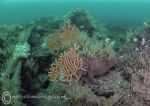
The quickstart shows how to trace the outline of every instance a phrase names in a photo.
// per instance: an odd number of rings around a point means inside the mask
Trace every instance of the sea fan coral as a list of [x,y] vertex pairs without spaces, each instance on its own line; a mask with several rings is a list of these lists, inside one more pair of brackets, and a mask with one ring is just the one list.
[[61,46],[61,41],[60,36],[61,38],[61,33],[60,32],[56,32],[54,33],[50,35],[49,35],[48,39],[48,43],[49,47],[50,47],[54,50],[59,50],[59,49]]
[[49,47],[50,47],[54,50],[59,50],[61,46],[63,46],[68,42],[72,42],[76,40],[78,36],[79,32],[78,28],[77,28],[73,25],[67,24],[65,23],[62,29],[63,31],[63,33],[59,32],[54,32],[54,33],[49,35],[48,39],[48,43]]
[[68,41],[75,41],[77,38],[79,33],[79,29],[75,27],[75,25],[66,24],[66,22],[63,27],[63,36],[61,40],[63,44],[64,43]]
[[69,49],[69,51],[65,52],[60,55],[58,60],[55,60],[54,64],[53,62],[50,69],[51,71],[50,70],[49,75],[52,81],[53,80],[57,80],[59,77],[61,81],[69,82],[70,85],[72,81],[75,80],[77,81],[79,79],[77,73],[79,70],[86,71],[83,67],[82,62],[83,64],[82,58],[79,58],[79,54],[77,54],[78,47],[75,44],[74,47]]

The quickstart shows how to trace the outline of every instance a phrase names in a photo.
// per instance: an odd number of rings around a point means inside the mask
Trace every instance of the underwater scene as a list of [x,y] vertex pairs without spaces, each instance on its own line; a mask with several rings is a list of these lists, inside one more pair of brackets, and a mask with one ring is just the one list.
[[150,106],[150,0],[0,0],[0,106]]

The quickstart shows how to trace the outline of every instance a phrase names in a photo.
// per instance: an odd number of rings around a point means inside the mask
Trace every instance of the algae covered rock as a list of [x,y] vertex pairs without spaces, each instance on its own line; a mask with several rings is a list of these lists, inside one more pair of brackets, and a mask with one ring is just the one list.
[[69,13],[68,18],[70,20],[71,24],[73,24],[78,27],[81,31],[87,32],[89,35],[90,36],[92,36],[93,33],[98,31],[98,27],[96,25],[95,20],[91,17],[87,11],[80,9],[75,9],[73,10]]

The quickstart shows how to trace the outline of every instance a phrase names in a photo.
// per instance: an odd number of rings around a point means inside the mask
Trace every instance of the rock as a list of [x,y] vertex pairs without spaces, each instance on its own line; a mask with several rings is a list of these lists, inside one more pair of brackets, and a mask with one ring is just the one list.
[[85,59],[83,63],[83,67],[87,70],[88,73],[94,76],[100,76],[108,72],[111,68],[115,66],[117,62],[115,58],[109,59],[111,60],[96,58],[88,58],[90,59]]

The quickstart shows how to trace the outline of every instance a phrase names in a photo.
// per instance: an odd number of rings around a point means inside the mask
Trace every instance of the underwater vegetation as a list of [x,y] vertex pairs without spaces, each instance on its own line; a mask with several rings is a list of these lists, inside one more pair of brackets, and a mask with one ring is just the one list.
[[68,17],[71,23],[72,24],[78,27],[80,31],[83,31],[88,33],[90,37],[91,36],[92,36],[93,33],[98,31],[98,27],[96,26],[96,22],[92,18],[88,12],[80,9],[75,9],[71,11],[70,12]]
[[[11,94],[11,100],[9,104],[11,106],[150,106],[150,56],[150,24],[148,21],[144,21],[144,25],[136,28],[130,28],[123,31],[118,30],[117,34],[113,35],[109,25],[106,26],[102,23],[100,23],[93,18],[87,11],[79,9],[73,9],[64,17],[47,17],[32,21],[23,25],[4,25],[0,26],[0,96],[6,91]],[[0,105],[3,106],[4,104],[1,97]]]

